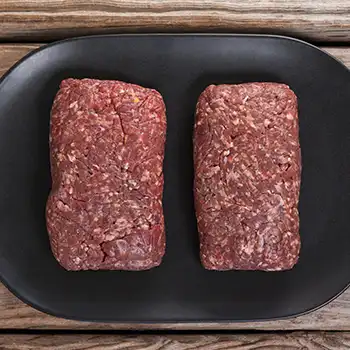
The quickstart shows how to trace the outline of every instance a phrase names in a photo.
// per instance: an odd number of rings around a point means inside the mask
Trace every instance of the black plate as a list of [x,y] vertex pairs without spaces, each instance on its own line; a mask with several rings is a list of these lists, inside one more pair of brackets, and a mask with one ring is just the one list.
[[[134,322],[223,321],[264,320],[301,314],[318,307],[330,300],[346,288],[350,280],[350,74],[346,67],[325,53],[303,42],[282,37],[241,35],[132,35],[128,36],[102,36],[74,39],[51,44],[29,55],[4,76],[0,85],[0,271],[2,281],[18,296],[27,303],[50,314],[81,320]],[[166,145],[164,206],[167,235],[167,251],[161,267],[145,272],[67,272],[57,264],[51,253],[45,224],[44,209],[50,186],[48,139],[50,107],[61,80],[68,77],[88,77],[123,80],[158,89],[164,97],[167,107],[168,128]],[[302,185],[300,207],[302,248],[300,261],[293,270],[286,272],[211,272],[202,268],[199,261],[197,232],[193,203],[192,128],[196,101],[201,91],[210,83],[239,83],[253,81],[283,82],[290,85],[299,98],[300,132],[303,162]]]

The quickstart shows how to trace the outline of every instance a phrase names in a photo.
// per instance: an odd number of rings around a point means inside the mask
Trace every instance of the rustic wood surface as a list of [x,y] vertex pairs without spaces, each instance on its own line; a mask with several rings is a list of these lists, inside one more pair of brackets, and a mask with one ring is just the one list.
[[[125,329],[176,329],[180,330],[189,329],[203,330],[208,329],[223,329],[227,330],[240,329],[281,330],[345,330],[350,331],[350,290],[326,306],[310,314],[287,320],[250,323],[226,323],[162,324],[144,325],[89,323],[66,320],[53,317],[42,313],[24,304],[9,292],[4,286],[0,284],[0,329],[37,329],[49,329],[102,330]],[[6,44],[0,46],[0,76],[24,55],[40,45],[34,44]],[[298,348],[298,342],[305,342],[305,349],[312,349],[313,336],[304,335],[293,336],[281,338],[290,349]],[[340,48],[323,48],[341,60],[350,67],[350,48],[344,47]],[[80,338],[84,347],[90,346],[93,350],[97,338],[87,337]],[[157,349],[159,345],[167,342],[166,338],[151,338],[152,349]],[[267,349],[269,343],[264,344],[266,338],[257,338],[256,342]],[[50,339],[43,337],[35,338],[38,342],[42,341],[42,349]],[[343,334],[340,338],[344,341],[349,342],[349,334]],[[1,341],[6,342],[7,349],[12,338],[4,337]],[[325,341],[325,335],[314,336],[321,341]],[[201,348],[201,342],[211,338],[203,338],[196,340]],[[256,349],[252,345],[248,345],[243,349]],[[102,349],[116,349],[116,347],[105,347]],[[57,337],[58,342],[66,340]],[[12,349],[19,349],[20,343]],[[333,349],[331,343],[327,349]],[[230,346],[234,347],[235,339]],[[141,343],[146,340],[140,339]],[[2,344],[0,340],[0,349]]]
[[242,1],[220,0],[99,0],[92,1],[86,0],[1,0],[0,5],[0,39],[15,40],[49,40],[84,34],[121,32],[130,31],[197,31],[264,32],[292,35],[311,40],[345,42],[350,40],[350,0],[295,0],[291,1],[279,0],[250,0]]
[[350,333],[346,332],[341,333],[323,332],[310,333],[304,332],[295,332],[284,334],[248,334],[226,335],[143,335],[136,336],[104,335],[97,334],[88,335],[0,335],[0,348],[4,350],[45,350],[49,349],[62,350],[122,350],[131,349],[136,350],[140,349],[159,350],[221,350],[225,349],[258,350],[284,349],[293,350],[314,350],[318,349],[329,350],[340,350],[349,349],[350,345]]
[[[228,0],[52,0],[0,0],[0,42],[6,41],[10,44],[0,44],[0,76],[22,56],[40,46],[31,42],[50,41],[67,37],[90,34],[153,31],[194,32],[199,31],[270,33],[294,36],[320,43],[350,43],[350,0],[259,0],[234,1]],[[304,349],[350,349],[350,289],[328,305],[310,314],[287,320],[255,323],[155,324],[117,324],[89,323],[60,319],[40,312],[24,304],[0,283],[0,349],[66,350],[97,349],[105,350],[135,349],[170,350],[193,349],[260,349]],[[281,330],[285,333],[256,333],[208,335],[120,335],[103,333],[118,330],[156,330],[160,329],[185,330],[191,329],[199,331],[208,330]],[[350,47],[325,47],[327,51],[350,67]],[[2,334],[6,330],[18,330],[24,334]],[[84,334],[63,334],[72,331],[84,331]],[[25,334],[28,330],[46,333]],[[61,329],[62,334],[47,334],[53,333]],[[85,334],[91,330],[93,334]]]

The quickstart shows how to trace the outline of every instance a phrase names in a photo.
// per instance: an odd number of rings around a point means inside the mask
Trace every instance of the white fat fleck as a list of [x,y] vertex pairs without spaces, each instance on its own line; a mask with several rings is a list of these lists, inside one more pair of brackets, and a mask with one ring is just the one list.
[[215,174],[216,174],[220,171],[220,167],[218,166],[214,166],[213,168],[212,166],[206,175],[210,177],[214,175]]
[[218,194],[224,198],[228,197],[227,196],[226,193],[223,189],[219,189],[221,190],[218,190]]
[[243,104],[245,104],[249,97],[250,96],[245,96],[245,98],[243,100]]
[[282,188],[281,183],[278,183],[274,186],[277,192],[282,192]]
[[[225,247],[225,249],[228,253],[230,251],[229,242],[228,243],[228,238],[226,238],[222,240],[220,244],[222,247]],[[230,229],[231,229],[231,227],[227,227]]]
[[232,121],[232,122],[234,125],[238,125],[239,123],[239,119],[237,118]]
[[76,159],[77,158],[73,155],[69,154],[67,156],[70,162],[74,162]]
[[141,182],[147,181],[149,178],[149,174],[150,174],[148,170],[145,170],[143,173],[143,174],[140,180],[141,180]]
[[145,223],[141,225],[141,228],[144,230],[148,230],[149,228],[149,224],[147,223]]
[[70,210],[69,206],[65,204],[61,201],[59,200],[56,205],[58,209],[64,211],[68,211]]
[[291,113],[287,113],[286,116],[287,119],[289,120],[293,120],[294,118],[294,117]]
[[269,119],[265,119],[264,122],[264,126],[267,127],[271,124],[271,121]]
[[247,169],[244,171],[244,174],[251,179],[254,179],[254,177],[251,171]]
[[88,204],[87,205],[86,209],[88,210],[92,210],[93,208],[92,204],[90,203]]
[[217,259],[212,256],[209,256],[208,259],[209,260],[211,264],[215,265],[219,265],[222,264],[223,260],[223,257],[218,257]]
[[115,239],[116,236],[112,234],[107,234],[104,236],[104,240],[107,241],[113,241],[111,240]]
[[79,102],[75,101],[69,105],[70,110],[71,109],[75,107],[78,103]]
[[244,254],[251,255],[254,251],[254,245],[250,242],[249,241],[246,245],[242,245],[241,248],[241,253],[246,253]]
[[226,179],[229,180],[233,179],[234,180],[238,180],[239,176],[240,177],[239,173],[233,171],[229,171],[226,176]]
[[163,170],[162,167],[162,165],[161,165],[156,168],[156,172],[157,176],[160,176]]
[[127,251],[129,246],[127,242],[124,240],[120,239],[116,241],[116,244],[120,253],[120,255],[122,255],[126,254]]
[[76,265],[80,263],[81,259],[79,257],[75,257],[73,260],[73,261]]
[[248,123],[253,129],[257,129],[256,125],[252,122]]
[[115,226],[118,226],[119,229],[122,229],[126,227],[130,226],[128,220],[124,219],[126,218],[120,217],[122,218],[118,218],[115,223]]
[[299,245],[299,241],[300,240],[296,239],[291,242],[291,246],[298,246]]

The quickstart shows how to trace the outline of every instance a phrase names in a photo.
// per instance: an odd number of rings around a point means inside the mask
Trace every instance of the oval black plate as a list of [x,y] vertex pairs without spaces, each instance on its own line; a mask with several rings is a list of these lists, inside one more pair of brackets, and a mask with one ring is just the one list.
[[[304,313],[320,306],[333,298],[346,288],[350,280],[350,113],[350,75],[348,69],[329,55],[303,42],[281,37],[245,35],[129,35],[87,37],[58,42],[40,49],[26,57],[3,77],[0,86],[0,278],[16,295],[29,304],[51,314],[79,320],[130,322],[246,321],[280,318]],[[88,77],[123,80],[158,89],[164,97],[167,107],[168,128],[166,150],[164,204],[167,235],[167,252],[161,267],[145,272],[67,272],[60,267],[51,254],[45,223],[44,208],[50,185],[48,139],[50,107],[61,80],[68,77]],[[193,205],[192,127],[196,101],[201,91],[210,83],[239,83],[253,81],[283,82],[290,85],[299,98],[300,132],[303,162],[302,185],[300,207],[302,248],[300,261],[293,270],[286,272],[213,272],[204,270],[199,263],[196,223]]]

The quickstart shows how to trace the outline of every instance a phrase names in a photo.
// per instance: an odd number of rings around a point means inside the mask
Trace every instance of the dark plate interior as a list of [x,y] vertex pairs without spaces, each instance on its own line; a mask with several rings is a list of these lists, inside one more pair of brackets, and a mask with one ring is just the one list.
[[[318,307],[333,298],[349,284],[350,276],[350,122],[350,73],[341,63],[311,45],[284,37],[237,35],[132,35],[128,36],[100,36],[68,40],[50,45],[26,57],[2,79],[0,88],[0,273],[2,281],[20,298],[43,311],[60,316],[82,320],[140,322],[217,321],[262,320],[297,315]],[[164,97],[167,107],[168,128],[166,145],[164,205],[167,234],[167,251],[161,267],[145,272],[67,272],[60,267],[51,254],[45,223],[44,208],[50,185],[48,139],[50,107],[61,80],[67,77],[88,77],[123,80],[158,89]],[[192,130],[195,105],[200,92],[210,83],[239,83],[253,81],[283,82],[290,85],[299,98],[300,132],[303,162],[302,185],[300,207],[302,248],[300,261],[293,270],[286,272],[213,272],[204,270],[199,263],[197,233],[193,202]]]

